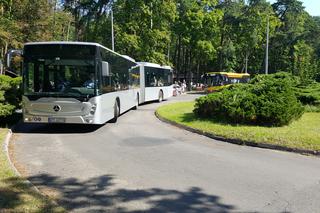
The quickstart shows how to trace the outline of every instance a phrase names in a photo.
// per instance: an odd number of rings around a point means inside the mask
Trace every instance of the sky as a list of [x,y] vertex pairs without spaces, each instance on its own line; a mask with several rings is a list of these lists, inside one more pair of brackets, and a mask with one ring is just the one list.
[[[305,6],[306,10],[310,15],[315,16],[320,16],[320,0],[299,0],[303,2],[303,6]],[[269,2],[273,3],[277,1],[275,0],[269,0]]]

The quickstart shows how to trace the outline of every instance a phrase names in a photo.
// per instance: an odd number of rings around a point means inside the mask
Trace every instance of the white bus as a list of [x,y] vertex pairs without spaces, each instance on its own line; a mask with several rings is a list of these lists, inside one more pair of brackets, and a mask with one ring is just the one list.
[[[143,66],[137,63],[132,59],[114,52],[96,43],[76,42],[38,42],[34,43],[27,43],[24,47],[23,55],[24,57],[23,86],[24,90],[23,97],[23,120],[27,123],[68,123],[91,124],[103,124],[111,119],[115,123],[119,115],[124,112],[132,108],[137,108],[139,104],[152,99],[145,99],[148,93],[146,88],[142,84],[145,80],[141,78],[144,73]],[[165,87],[157,87],[162,95],[155,98],[161,100],[167,97]],[[166,85],[173,84],[168,81]]]

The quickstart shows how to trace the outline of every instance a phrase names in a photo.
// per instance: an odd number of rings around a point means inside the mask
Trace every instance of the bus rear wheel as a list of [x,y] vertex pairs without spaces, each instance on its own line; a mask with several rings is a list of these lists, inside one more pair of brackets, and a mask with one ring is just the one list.
[[138,109],[139,103],[139,94],[137,94],[136,99],[135,105],[133,109],[135,110]]
[[118,118],[120,114],[120,110],[119,106],[118,101],[115,101],[114,108],[114,118],[112,119],[111,120],[112,123],[116,123]]
[[162,102],[163,100],[163,92],[161,91],[160,90],[158,98],[158,102]]

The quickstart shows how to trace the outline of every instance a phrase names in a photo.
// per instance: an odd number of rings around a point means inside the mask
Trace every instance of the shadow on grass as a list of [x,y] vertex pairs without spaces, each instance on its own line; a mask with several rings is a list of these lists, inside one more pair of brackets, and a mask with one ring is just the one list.
[[200,118],[196,116],[193,112],[189,113],[185,113],[180,116],[182,122],[189,123],[198,121],[205,122],[210,122],[215,124],[232,126],[233,127],[261,127],[270,128],[274,128],[274,126],[270,125],[260,125],[252,123],[231,122],[225,119],[219,118]]
[[[12,177],[14,178],[9,178],[5,180],[1,180],[3,183],[1,188],[0,186],[0,212],[41,212],[56,212],[62,210],[57,205],[46,197],[43,196],[36,191],[27,184],[23,178],[17,177]],[[36,202],[37,206],[34,206]]]
[[186,93],[189,95],[208,95],[208,93],[204,91],[190,91]]
[[[114,176],[110,175],[106,175],[92,178],[87,180],[79,180],[74,178],[64,179],[63,178],[46,174],[39,174],[41,175],[32,176],[28,178],[31,182],[41,189],[43,187],[48,187],[53,191],[57,191],[59,195],[56,201],[68,211],[104,212],[110,210],[114,212],[229,212],[235,208],[231,205],[223,204],[218,196],[206,194],[201,188],[196,187],[192,187],[185,191],[155,188],[136,190],[121,188],[117,188],[114,182]],[[14,208],[19,202],[21,194],[8,192],[4,194],[6,202],[4,204],[0,202],[0,208]],[[8,186],[8,190],[12,188],[20,188],[20,183],[16,178],[12,178],[5,181]],[[49,206],[45,206],[42,212],[52,210]]]
[[10,116],[6,117],[0,117],[0,128],[10,128],[17,123],[22,119],[22,114],[20,113],[15,113]]
[[180,116],[183,123],[184,122],[192,122],[199,121],[210,122],[223,125],[231,125],[238,126],[242,124],[229,123],[228,121],[222,119],[214,118],[200,118],[196,116],[193,112],[189,113],[184,113],[184,114]]

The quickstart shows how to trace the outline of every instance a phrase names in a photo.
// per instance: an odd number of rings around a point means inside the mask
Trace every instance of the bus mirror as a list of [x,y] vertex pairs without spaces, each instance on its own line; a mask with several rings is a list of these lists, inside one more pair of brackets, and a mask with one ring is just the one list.
[[7,54],[6,61],[6,65],[8,70],[7,71],[12,74],[17,76],[21,74],[23,58],[22,50],[9,50]]
[[107,77],[105,76],[110,76],[109,62],[108,64],[108,62],[102,61],[102,76]]

